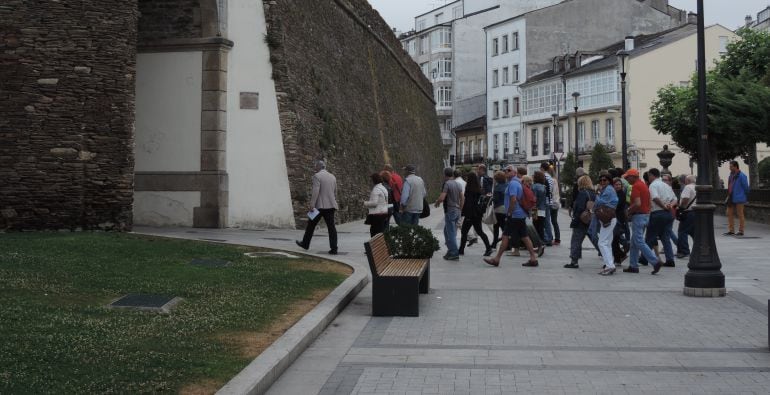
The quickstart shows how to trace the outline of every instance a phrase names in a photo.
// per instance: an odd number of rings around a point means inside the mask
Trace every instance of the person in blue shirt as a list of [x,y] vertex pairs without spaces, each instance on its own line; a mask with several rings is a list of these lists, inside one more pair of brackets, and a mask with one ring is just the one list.
[[500,247],[497,252],[496,256],[491,258],[484,258],[484,262],[495,267],[499,266],[501,258],[503,253],[508,250],[509,242],[511,238],[519,238],[526,247],[530,255],[529,261],[521,265],[527,267],[536,267],[539,265],[536,252],[528,235],[526,221],[528,214],[524,211],[519,203],[523,198],[524,193],[522,184],[518,178],[516,169],[512,166],[508,166],[505,171],[510,180],[505,196],[506,219],[506,223]]
[[[728,219],[728,232],[724,233],[725,236],[744,236],[745,222],[744,207],[748,200],[748,196],[750,189],[747,177],[744,173],[740,171],[738,161],[730,161],[730,175],[728,179],[728,194],[726,202],[727,207],[726,212]],[[735,225],[733,216],[737,213],[739,220],[739,228],[738,233],[734,233]]]
[[[599,178],[600,186],[600,193],[596,201],[594,209],[595,214],[599,228],[598,246],[601,252],[605,264],[603,269],[598,273],[601,275],[611,275],[615,273],[616,269],[612,252],[612,241],[615,227],[617,223],[616,215],[616,208],[618,204],[618,198],[617,193],[612,184],[612,177],[607,173],[602,173]],[[606,221],[609,216],[610,220]]]

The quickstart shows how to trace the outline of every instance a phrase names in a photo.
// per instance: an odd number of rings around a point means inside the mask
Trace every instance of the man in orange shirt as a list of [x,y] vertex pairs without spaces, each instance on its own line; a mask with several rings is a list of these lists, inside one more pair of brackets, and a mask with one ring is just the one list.
[[651,199],[649,190],[646,184],[640,179],[638,170],[631,168],[623,176],[632,185],[631,194],[631,200],[627,216],[628,220],[631,224],[631,231],[630,266],[622,271],[629,273],[638,273],[639,269],[638,265],[640,252],[647,260],[653,267],[652,274],[656,274],[661,268],[661,264],[652,250],[645,242],[645,229],[649,222],[649,217],[651,206]]

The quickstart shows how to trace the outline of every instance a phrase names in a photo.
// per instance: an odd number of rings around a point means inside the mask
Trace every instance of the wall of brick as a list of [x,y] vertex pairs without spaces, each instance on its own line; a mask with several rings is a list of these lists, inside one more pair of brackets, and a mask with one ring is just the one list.
[[404,51],[388,26],[365,0],[263,0],[268,27],[266,39],[271,50],[271,60],[276,87],[294,210],[298,226],[305,226],[314,159],[325,159],[329,170],[337,176],[338,184],[339,222],[360,218],[366,214],[361,201],[368,199],[371,183],[368,176],[388,161],[399,168],[409,163],[417,164],[419,173],[427,182],[430,193],[436,194],[441,185],[442,143],[429,83]]
[[38,0],[4,0],[0,5],[0,229],[130,229],[133,192],[133,156],[134,88],[137,12],[136,0],[69,0],[65,2]]

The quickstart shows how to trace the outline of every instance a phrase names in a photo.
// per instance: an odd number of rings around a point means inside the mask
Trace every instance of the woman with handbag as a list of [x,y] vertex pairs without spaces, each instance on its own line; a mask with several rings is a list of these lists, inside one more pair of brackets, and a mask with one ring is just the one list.
[[571,262],[563,266],[567,268],[575,269],[579,268],[578,262],[582,257],[582,244],[588,232],[588,227],[591,222],[592,216],[591,212],[595,198],[594,188],[591,180],[589,176],[583,175],[578,180],[576,185],[578,189],[572,208],[572,220],[570,226],[573,230],[570,248],[570,256]]
[[610,174],[602,174],[599,179],[600,185],[600,194],[596,201],[595,208],[595,214],[598,221],[599,229],[598,246],[601,252],[605,264],[603,269],[598,273],[601,275],[611,275],[615,273],[616,269],[611,246],[614,229],[617,223],[616,214],[616,208],[618,204],[618,198],[617,193],[612,184],[612,180]]
[[621,177],[615,177],[613,180],[613,186],[618,198],[618,203],[615,210],[616,216],[616,225],[613,231],[612,249],[615,265],[619,265],[628,257],[621,246],[625,228],[627,224],[626,212],[628,204],[625,198],[626,194]]
[[[488,256],[492,254],[493,250],[490,245],[489,240],[482,228],[481,222],[485,207],[482,190],[476,173],[471,172],[467,174],[467,182],[464,194],[464,202],[461,213],[464,218],[461,229],[461,240],[459,248],[459,254],[464,256],[464,249],[466,245],[470,228],[473,227],[477,234],[483,242],[486,248],[484,256]],[[477,204],[482,201],[481,205]]]
[[374,173],[370,176],[373,184],[373,188],[371,191],[369,200],[364,202],[364,206],[368,208],[368,214],[365,223],[370,225],[370,237],[382,232],[386,229],[388,217],[388,191],[382,184],[382,176],[378,173]]
[[505,228],[506,213],[505,206],[505,194],[508,187],[508,183],[504,172],[498,170],[494,175],[495,184],[493,190],[492,203],[494,208],[494,212],[496,220],[493,226],[493,239],[491,247],[496,250],[499,239],[500,230]]

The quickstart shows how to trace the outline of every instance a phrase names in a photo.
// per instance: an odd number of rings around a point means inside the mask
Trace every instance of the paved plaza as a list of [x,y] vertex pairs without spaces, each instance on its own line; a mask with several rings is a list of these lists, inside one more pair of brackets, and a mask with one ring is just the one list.
[[[371,317],[371,285],[367,286],[274,384],[268,394],[496,394],[519,393],[545,394],[604,393],[608,394],[745,393],[770,393],[767,302],[770,297],[770,261],[764,247],[770,239],[770,225],[747,224],[747,238],[716,237],[729,295],[723,298],[692,298],[681,295],[687,260],[678,260],[676,268],[665,268],[656,276],[650,275],[651,268],[642,267],[640,274],[619,273],[608,277],[596,275],[603,264],[587,242],[578,270],[561,268],[568,260],[569,231],[565,211],[560,214],[562,246],[548,248],[537,269],[520,267],[527,257],[504,257],[499,269],[482,263],[483,246],[470,246],[459,262],[443,260],[442,218],[439,211],[424,222],[442,242],[442,249],[431,262],[431,293],[420,296],[420,317]],[[255,245],[299,252],[293,241],[301,236],[301,231],[271,230],[262,231],[140,228],[137,232]],[[338,225],[341,255],[333,257],[369,273],[362,243],[368,239],[368,227],[360,222]],[[314,239],[309,252],[327,257],[328,240],[321,230]],[[725,231],[725,217],[715,217],[717,235]]]

